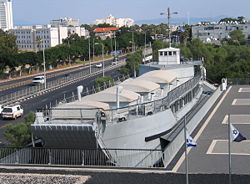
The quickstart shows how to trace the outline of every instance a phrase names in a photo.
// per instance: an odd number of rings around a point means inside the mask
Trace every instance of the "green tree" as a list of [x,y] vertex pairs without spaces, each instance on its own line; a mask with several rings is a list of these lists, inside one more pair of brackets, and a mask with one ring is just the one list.
[[138,52],[132,53],[127,55],[127,59],[126,66],[125,66],[127,69],[129,73],[129,74],[133,74],[135,70],[136,73],[139,73],[139,66],[142,62],[142,52],[140,51],[136,51]]
[[229,33],[230,39],[229,38],[230,43],[232,43],[238,45],[242,45],[246,43],[245,37],[242,31],[240,30],[235,30]]
[[165,42],[161,40],[157,40],[155,41],[154,41],[152,46],[153,52],[153,60],[157,61],[158,59],[158,50],[164,48],[168,47],[168,44]]
[[35,117],[34,113],[29,113],[25,118],[24,122],[16,124],[12,124],[7,126],[4,134],[5,138],[10,142],[11,146],[19,147],[24,146],[31,142],[31,124],[34,123]]
[[100,91],[102,89],[104,89],[104,87],[108,87],[107,84],[108,86],[109,82],[113,82],[113,81],[112,77],[108,76],[103,76],[105,77],[99,77],[95,79],[95,85],[98,90],[99,87]]

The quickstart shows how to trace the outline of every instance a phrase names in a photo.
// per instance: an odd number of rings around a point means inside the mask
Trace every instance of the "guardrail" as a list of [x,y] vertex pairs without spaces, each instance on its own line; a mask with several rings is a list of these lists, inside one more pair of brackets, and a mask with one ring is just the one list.
[[[131,167],[142,168],[163,167],[161,159],[163,154],[161,149],[105,149],[78,149],[42,148],[30,147],[26,148],[0,147],[0,165],[39,165],[56,166],[60,165],[65,166],[83,166],[87,167],[91,166],[120,167]],[[108,156],[105,152],[113,153],[113,157]],[[150,157],[147,156],[150,155]]]
[[[98,68],[92,67],[92,71],[90,74],[88,69],[77,73],[71,74],[68,76],[65,75],[63,78],[59,78],[59,79],[47,82],[47,87],[45,90],[44,85],[30,86],[26,88],[6,95],[0,96],[0,104],[5,105],[11,104],[22,99],[27,98],[34,95],[38,95],[53,90],[57,89],[62,87],[79,81],[85,78],[87,78],[102,73],[102,69]],[[105,68],[105,71],[107,71],[120,67],[126,63],[124,62],[120,62],[116,65],[111,65]]]

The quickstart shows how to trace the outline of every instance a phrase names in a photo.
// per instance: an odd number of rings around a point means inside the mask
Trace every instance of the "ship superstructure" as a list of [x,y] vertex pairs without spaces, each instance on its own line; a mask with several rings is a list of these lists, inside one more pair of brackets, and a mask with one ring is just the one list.
[[[79,97],[77,101],[69,103],[63,103],[58,106],[51,109],[45,114],[40,112],[36,113],[36,119],[32,127],[33,134],[37,137],[42,139],[44,143],[44,147],[55,148],[92,149],[99,148],[106,149],[105,154],[114,164],[133,166],[144,165],[151,166],[163,159],[163,153],[168,140],[163,141],[162,137],[170,133],[178,122],[186,113],[190,111],[199,100],[202,93],[202,73],[198,64],[198,72],[194,69],[195,63],[180,63],[180,50],[176,48],[166,48],[159,51],[159,61],[140,66],[140,76],[134,79],[130,78],[112,87],[88,96]],[[121,155],[115,149],[155,149],[159,147],[162,151],[151,160],[144,163],[142,157],[146,160],[148,152],[141,151],[140,154],[130,155],[131,153]]]

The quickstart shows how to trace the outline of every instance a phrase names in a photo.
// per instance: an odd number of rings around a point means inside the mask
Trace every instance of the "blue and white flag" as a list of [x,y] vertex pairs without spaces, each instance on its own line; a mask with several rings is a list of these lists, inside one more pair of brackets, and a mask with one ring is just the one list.
[[187,147],[196,147],[197,145],[197,144],[193,139],[188,133],[187,131],[186,136],[186,141]]
[[246,137],[245,137],[231,124],[230,123],[231,134],[230,139],[231,137],[231,141],[238,142],[242,142],[240,141],[246,140]]

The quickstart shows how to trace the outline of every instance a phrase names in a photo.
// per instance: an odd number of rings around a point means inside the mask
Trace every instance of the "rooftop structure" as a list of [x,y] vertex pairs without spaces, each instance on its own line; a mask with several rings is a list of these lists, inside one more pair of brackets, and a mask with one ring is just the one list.
[[113,37],[114,32],[119,30],[119,28],[115,27],[103,27],[101,28],[95,28],[94,33],[95,31],[95,36],[99,37],[104,40],[108,37],[111,37],[109,38]]

